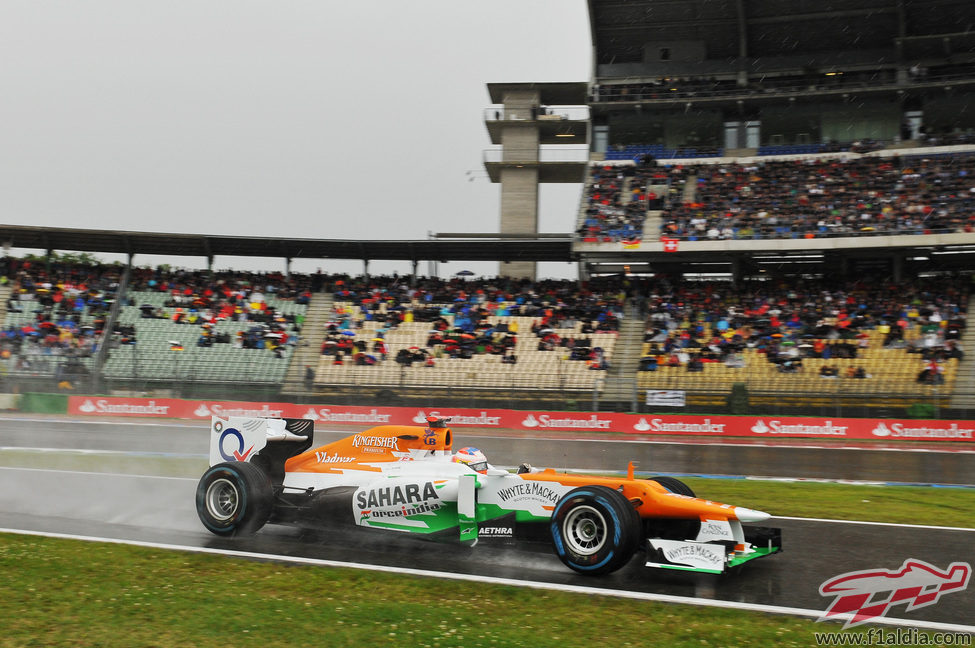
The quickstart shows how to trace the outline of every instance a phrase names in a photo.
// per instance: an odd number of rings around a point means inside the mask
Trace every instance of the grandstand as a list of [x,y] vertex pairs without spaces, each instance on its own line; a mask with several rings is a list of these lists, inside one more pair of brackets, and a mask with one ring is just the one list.
[[[309,291],[306,302],[268,293],[259,312],[188,313],[176,323],[176,311],[234,275],[165,276],[174,285],[161,291],[134,265],[128,287],[101,286],[100,306],[89,293],[72,326],[52,316],[59,340],[23,331],[55,311],[36,288],[40,278],[7,266],[17,299],[6,298],[7,379],[105,390],[181,394],[255,394],[300,400],[485,403],[646,410],[647,391],[685,392],[689,411],[727,411],[735,384],[749,391],[749,407],[771,410],[903,412],[917,404],[963,416],[975,408],[975,327],[966,327],[975,254],[975,92],[975,38],[954,25],[975,20],[975,5],[957,0],[853,0],[837,11],[812,3],[739,2],[706,0],[589,0],[594,52],[593,78],[583,83],[490,83],[485,125],[495,148],[485,153],[485,170],[502,192],[500,234],[442,234],[425,241],[325,241],[0,227],[2,238],[20,247],[146,253],[225,255],[409,260],[413,277],[296,277]],[[583,186],[571,233],[549,237],[537,235],[538,183],[574,182]],[[416,277],[418,262],[446,260],[498,260],[501,278],[477,282]],[[536,262],[578,261],[580,284],[535,282]],[[595,311],[563,317],[583,301]],[[118,282],[121,269],[100,272]],[[598,328],[608,315],[615,325]]]

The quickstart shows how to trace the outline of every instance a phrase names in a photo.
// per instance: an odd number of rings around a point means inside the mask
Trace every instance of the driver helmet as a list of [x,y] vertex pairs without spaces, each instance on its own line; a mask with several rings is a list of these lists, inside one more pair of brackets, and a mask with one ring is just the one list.
[[486,474],[488,466],[487,458],[480,450],[474,447],[464,447],[457,452],[453,458],[454,462],[465,464],[475,471],[482,474]]

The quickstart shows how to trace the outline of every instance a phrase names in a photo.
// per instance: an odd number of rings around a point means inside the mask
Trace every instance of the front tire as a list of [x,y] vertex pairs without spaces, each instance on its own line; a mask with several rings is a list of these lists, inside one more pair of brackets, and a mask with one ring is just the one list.
[[258,531],[269,519],[273,506],[273,495],[271,482],[265,473],[257,466],[244,462],[229,462],[215,465],[205,472],[199,482],[196,493],[196,505],[198,514],[205,527],[218,536],[250,535]]
[[[647,538],[658,538],[674,540],[690,540],[696,538],[700,531],[701,523],[699,519],[669,519],[649,518],[644,521],[644,532]],[[695,493],[687,484],[676,478],[668,476],[657,476],[649,479],[658,483],[670,492],[679,495],[691,497],[696,497]]]
[[658,483],[671,492],[676,494],[689,496],[690,497],[696,497],[695,493],[688,485],[676,478],[668,476],[656,476],[649,479]]
[[572,490],[559,501],[554,510],[551,522],[551,535],[555,552],[566,566],[582,574],[597,575],[609,573],[622,567],[629,561],[642,538],[640,519],[632,504],[620,492],[604,486],[588,486]]

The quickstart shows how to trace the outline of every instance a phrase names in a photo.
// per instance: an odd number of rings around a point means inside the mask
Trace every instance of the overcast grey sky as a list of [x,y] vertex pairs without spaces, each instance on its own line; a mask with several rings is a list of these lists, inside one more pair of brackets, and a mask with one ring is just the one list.
[[[490,145],[483,121],[488,82],[587,81],[591,70],[588,18],[584,0],[449,0],[332,2],[328,0],[88,0],[84,1],[0,0],[0,193],[6,224],[323,238],[424,239],[429,232],[498,231],[500,187],[483,179],[482,151]],[[573,229],[581,185],[542,185],[540,232],[565,232]],[[293,269],[362,272],[361,262],[295,262]],[[543,275],[575,276],[568,264],[545,264]],[[408,264],[371,263],[370,272],[408,271]],[[253,261],[225,258],[216,260],[217,267],[253,266]],[[465,264],[493,275],[497,264]],[[136,257],[138,264],[165,262],[155,257]],[[448,264],[441,275],[461,269],[464,264]],[[281,270],[283,262],[262,261],[261,265]]]

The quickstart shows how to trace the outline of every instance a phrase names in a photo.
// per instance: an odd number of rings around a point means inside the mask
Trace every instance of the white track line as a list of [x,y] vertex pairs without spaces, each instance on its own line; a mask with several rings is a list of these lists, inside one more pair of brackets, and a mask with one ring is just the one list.
[[63,470],[42,468],[16,467],[0,466],[0,471],[4,470],[63,474],[66,473],[88,476],[113,477],[144,479],[178,480],[198,482],[199,478],[168,476],[118,473],[87,471]]
[[116,450],[80,448],[35,447],[18,446],[0,446],[0,452],[15,452],[42,454],[56,454],[61,453],[65,454],[88,455],[129,456],[140,457],[179,458],[206,458],[208,453],[179,453],[144,451]]
[[[659,594],[625,591],[494,577],[375,565],[251,552],[125,540],[68,534],[0,528],[0,533],[5,533],[92,542],[102,542],[165,550],[170,550],[318,566],[346,568],[423,577],[434,577],[443,579],[510,586],[639,600],[710,607],[816,618],[821,617],[825,611],[809,609]],[[881,617],[873,622],[879,625],[910,627],[944,632],[975,633],[975,626],[895,618]],[[837,615],[834,619],[845,621],[851,615]]]
[[893,527],[938,530],[961,531],[975,532],[975,528],[971,528],[944,526],[881,522],[814,518],[779,516],[772,516],[772,519],[803,521],[810,521],[826,523],[849,524],[853,524],[871,526],[884,526]]

